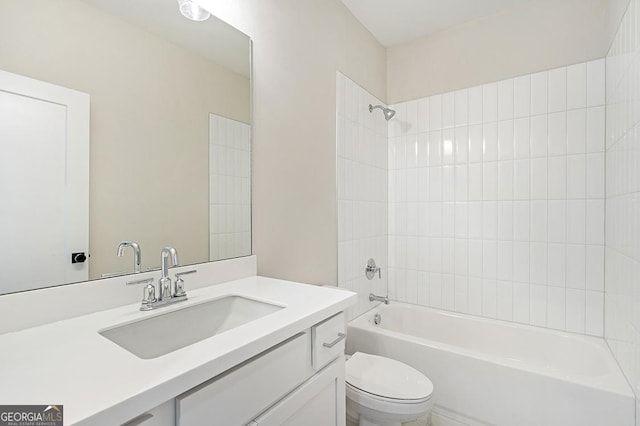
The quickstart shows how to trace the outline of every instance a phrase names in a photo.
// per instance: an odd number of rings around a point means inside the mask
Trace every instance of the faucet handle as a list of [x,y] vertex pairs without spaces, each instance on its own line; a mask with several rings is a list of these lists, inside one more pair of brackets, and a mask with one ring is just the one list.
[[176,278],[175,287],[175,296],[177,297],[181,296],[185,296],[186,294],[184,287],[184,281],[181,276],[185,275],[192,274],[197,272],[197,270],[190,270],[188,271],[181,272],[175,274]]
[[131,281],[127,281],[126,284],[129,285],[146,284],[143,290],[143,296],[140,309],[144,311],[152,309],[154,303],[158,301],[155,294],[156,290],[154,284],[153,286],[154,278],[147,278]]

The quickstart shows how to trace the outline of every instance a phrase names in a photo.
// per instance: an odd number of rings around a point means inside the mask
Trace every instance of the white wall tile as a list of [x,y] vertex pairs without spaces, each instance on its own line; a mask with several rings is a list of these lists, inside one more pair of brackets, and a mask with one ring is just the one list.
[[605,59],[599,59],[587,63],[587,106],[599,106],[605,104]]
[[496,161],[498,158],[498,125],[496,121],[491,123],[485,123],[483,126],[483,159],[485,162],[490,161]]
[[571,289],[567,289],[566,294],[566,330],[578,333],[585,333],[586,320],[585,315],[586,302],[585,297],[585,292],[583,291]]
[[498,218],[498,212],[497,208],[498,204],[496,201],[485,201],[482,205],[482,221],[483,225],[482,234],[482,238],[486,240],[496,240],[498,228],[497,224]]
[[547,199],[548,172],[547,165],[547,157],[542,158],[535,158],[530,161],[531,177],[531,193],[530,195],[532,200],[543,200]]
[[604,246],[587,245],[585,250],[586,268],[586,290],[604,292],[605,288],[604,281]]
[[586,152],[590,153],[599,152],[603,152],[605,148],[605,107],[601,106],[599,107],[589,108],[587,109],[586,130]]
[[461,164],[469,162],[469,130],[467,126],[457,127],[455,130],[455,160],[456,164]]
[[429,115],[429,98],[422,98],[418,100],[417,107],[418,131],[418,133],[424,133],[430,131],[429,120],[430,116]]
[[454,106],[455,114],[455,126],[461,126],[469,124],[469,105],[468,90],[465,89],[455,92]]
[[530,162],[527,158],[526,160],[514,160],[514,200],[527,200],[531,198],[530,189]]
[[482,315],[482,279],[478,278],[469,278],[468,283],[468,312],[472,314],[478,315]]
[[406,133],[411,134],[417,134],[419,130],[418,127],[418,104],[417,100],[413,100],[406,103],[405,110],[405,122],[407,126]]
[[482,86],[483,94],[482,96],[483,100],[483,123],[496,122],[498,119],[498,83],[485,84],[487,85]]
[[469,136],[469,163],[478,163],[482,161],[483,157],[483,129],[481,124],[477,124],[475,125],[471,125],[468,130]]
[[547,286],[533,284],[530,287],[530,321],[532,325],[547,327]]
[[[602,328],[604,279],[604,165],[605,111],[603,105],[590,106],[599,89],[588,89],[599,77],[593,64],[576,65],[399,104],[397,118],[407,121],[403,127],[389,125],[388,174],[388,252],[390,271],[389,294],[396,298],[436,307],[575,332],[598,334]],[[338,161],[339,180],[354,178],[352,167],[372,154],[356,152],[364,150],[367,133],[351,130],[345,120],[337,125],[338,137],[356,142],[338,148],[338,155],[352,153],[355,160]],[[354,236],[363,236],[372,226],[359,224],[355,217],[366,210],[365,203],[341,204],[340,224],[352,224]],[[633,157],[618,149],[619,166],[606,168],[613,179],[622,184],[622,170],[629,170]],[[632,216],[635,204],[629,200],[617,203],[616,218]],[[338,184],[338,195],[358,193],[357,184],[343,185]],[[626,179],[625,188],[640,188],[640,172]],[[615,241],[627,239],[625,250],[633,249],[624,231],[615,227]],[[624,133],[616,129],[610,129],[610,141]],[[339,234],[340,245],[349,233]],[[359,275],[359,268],[353,267],[353,274]],[[346,268],[339,267],[341,278]]]
[[509,281],[513,280],[513,241],[499,241],[497,248],[497,276],[498,280]]
[[495,280],[497,275],[497,241],[484,240],[483,245],[483,271],[482,276],[486,279],[491,279]]
[[586,200],[586,244],[604,245],[604,231],[605,211],[604,200]]
[[455,151],[454,146],[455,134],[455,130],[452,128],[447,128],[442,131],[442,161],[443,165],[451,165],[455,163]]
[[498,201],[498,222],[497,220],[498,227],[498,240],[513,240],[514,228],[514,220],[513,215],[514,211],[513,202],[511,201]]
[[546,242],[542,243],[538,243],[532,242],[530,245],[530,277],[531,283],[546,285],[548,276],[547,272],[548,268],[548,246]]
[[548,261],[547,265],[548,281],[549,285],[563,287],[566,285],[566,244],[554,244],[550,243],[547,248],[548,252]]
[[567,109],[570,110],[586,107],[587,99],[587,63],[579,63],[581,64],[572,65],[567,68],[566,82],[567,88]]
[[468,253],[469,257],[469,263],[468,268],[470,277],[482,277],[483,259],[483,249],[482,240],[470,240],[468,245],[469,249]]
[[485,162],[483,165],[483,200],[498,200],[498,163],[494,161],[495,162]]
[[513,79],[508,79],[498,83],[498,120],[509,120],[514,118],[514,83]]
[[586,202],[583,200],[567,200],[567,242],[571,244],[585,244],[586,222]]
[[498,281],[496,289],[497,303],[496,310],[497,318],[504,320],[512,321],[513,317],[513,286],[511,281]]
[[567,123],[566,112],[558,112],[548,115],[548,152],[549,156],[554,156],[565,155],[567,152]]
[[513,285],[513,320],[520,323],[528,324],[530,321],[530,297],[529,284],[516,282]]
[[530,211],[531,231],[531,241],[542,242],[547,242],[547,200],[532,200],[530,205],[531,207]]
[[469,300],[468,278],[465,276],[461,276],[455,275],[455,292],[454,309],[456,312],[467,313],[468,311],[468,298]]
[[604,294],[601,292],[586,291],[586,333],[595,336],[603,336],[604,332]]
[[482,202],[469,202],[468,205],[468,214],[469,222],[468,227],[469,239],[481,239],[483,226],[482,213],[483,209]]
[[455,166],[442,166],[442,201],[455,201]]
[[565,243],[566,241],[567,228],[566,201],[564,200],[549,200],[548,209],[548,241],[555,243]]
[[497,318],[497,284],[495,280],[482,279],[482,315],[486,317],[493,318]]
[[524,201],[514,201],[514,240],[516,241],[529,242],[530,240],[530,200]]
[[573,110],[567,112],[567,154],[580,154],[585,152],[586,148],[586,109],[581,109]]
[[547,327],[555,329],[562,330],[566,329],[566,292],[564,288],[558,287],[548,287],[547,310]]
[[454,93],[447,93],[442,96],[442,125],[443,129],[454,127],[455,123],[455,110],[454,106],[455,102],[455,98]]
[[468,173],[469,184],[468,191],[468,199],[474,201],[479,201],[483,199],[483,166],[480,162],[475,164],[469,164]]
[[530,247],[528,242],[515,242],[513,245],[513,280],[518,282],[529,283],[530,271]]
[[567,162],[566,157],[550,157],[548,160],[548,195],[549,199],[565,199],[567,195]]
[[548,113],[548,72],[545,71],[531,75],[531,115],[534,116]]
[[530,117],[531,113],[531,79],[530,75],[526,75],[514,79],[514,118]]
[[468,90],[469,117],[469,125],[478,124],[483,123],[483,87],[477,86]]
[[442,95],[436,95],[429,98],[429,123],[430,131],[433,131],[442,129],[443,116],[442,111]]
[[553,113],[566,110],[567,108],[567,68],[558,68],[548,72],[548,112]]
[[586,155],[586,198],[595,199],[604,198],[605,194],[605,189],[604,185],[605,181],[605,162],[604,153],[596,153]]
[[546,157],[548,153],[548,118],[546,114],[531,117],[530,128],[530,135],[531,157],[537,158],[538,157]]
[[514,158],[514,120],[505,120],[498,123],[498,156],[499,160],[505,160]]
[[584,155],[567,156],[567,199],[585,199],[586,183],[586,159]]
[[585,254],[585,245],[567,245],[566,254],[567,273],[566,276],[566,287],[571,288],[585,290],[586,259]]
[[531,147],[530,138],[530,117],[525,117],[523,118],[519,118],[514,121],[514,157],[517,159],[521,159],[530,158],[531,154],[530,145]]

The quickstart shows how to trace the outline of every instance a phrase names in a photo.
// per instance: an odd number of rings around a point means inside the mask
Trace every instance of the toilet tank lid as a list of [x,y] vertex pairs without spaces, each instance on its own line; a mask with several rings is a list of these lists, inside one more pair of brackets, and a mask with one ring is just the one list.
[[386,398],[402,400],[419,400],[428,399],[433,391],[433,384],[426,376],[419,371],[401,362],[380,356],[357,352],[346,362],[346,383],[363,391]]

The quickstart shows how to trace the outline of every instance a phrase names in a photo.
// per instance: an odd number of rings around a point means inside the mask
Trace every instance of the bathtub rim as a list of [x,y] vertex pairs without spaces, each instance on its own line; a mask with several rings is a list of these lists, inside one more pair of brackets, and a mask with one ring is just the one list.
[[[348,322],[347,339],[349,338],[349,329],[354,327],[368,332],[405,340],[434,349],[450,352],[460,356],[464,356],[533,374],[538,374],[553,379],[614,393],[622,396],[636,398],[632,389],[604,338],[573,333],[491,318],[482,317],[402,302],[391,301],[389,305],[379,304],[366,312]],[[413,310],[424,310],[434,314],[454,317],[512,328],[524,328],[538,333],[555,335],[584,342],[604,352],[608,373],[600,376],[568,375],[558,374],[551,370],[516,362],[508,358],[502,359],[484,354],[474,350],[407,334],[374,325],[370,318],[377,313],[383,315],[386,310],[394,309],[396,307],[407,308]]]

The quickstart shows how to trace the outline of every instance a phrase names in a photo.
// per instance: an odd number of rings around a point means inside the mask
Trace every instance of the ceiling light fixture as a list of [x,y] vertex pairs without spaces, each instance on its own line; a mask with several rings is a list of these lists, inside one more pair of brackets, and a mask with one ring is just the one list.
[[179,8],[182,15],[191,20],[196,21],[203,21],[207,19],[211,16],[209,12],[197,4],[192,0],[178,0]]

